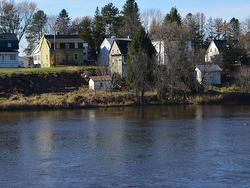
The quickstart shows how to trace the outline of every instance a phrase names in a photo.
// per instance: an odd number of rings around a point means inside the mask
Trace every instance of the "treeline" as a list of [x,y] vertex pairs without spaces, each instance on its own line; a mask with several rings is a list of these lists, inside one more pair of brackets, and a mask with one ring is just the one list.
[[28,45],[25,51],[29,56],[43,34],[80,34],[82,38],[88,42],[91,48],[91,55],[93,58],[97,58],[97,54],[101,43],[105,37],[118,36],[116,37],[127,36],[132,37],[133,31],[141,25],[139,11],[137,4],[134,0],[128,0],[121,11],[111,2],[100,9],[97,7],[94,17],[85,17],[72,19],[69,15],[66,9],[62,9],[58,15],[47,15],[43,10],[39,10],[35,2],[22,1],[18,3],[12,0],[0,0],[0,32],[7,33],[14,33],[18,36],[19,42],[25,35]]
[[[104,38],[113,36],[120,37],[128,37],[132,38],[136,30],[142,25],[146,30],[149,35],[151,40],[160,40],[174,37],[170,35],[166,36],[164,30],[168,22],[176,23],[178,27],[181,27],[181,31],[188,35],[187,37],[192,43],[195,49],[198,51],[206,48],[211,39],[220,39],[227,40],[230,47],[227,53],[232,56],[227,59],[235,62],[242,61],[246,61],[246,54],[249,50],[250,30],[250,17],[241,23],[237,18],[232,18],[229,22],[220,18],[208,18],[202,13],[190,13],[183,17],[179,13],[176,8],[172,8],[169,13],[165,14],[158,10],[149,10],[141,12],[135,0],[127,0],[120,11],[112,2],[102,7],[97,7],[93,17],[71,18],[66,9],[64,9],[57,15],[48,15],[37,7],[36,3],[28,1],[0,0],[0,32],[9,33],[15,33],[20,41],[24,36],[29,44],[25,51],[29,56],[43,34],[80,34],[82,38],[88,42],[91,48],[91,56],[95,59],[97,58],[99,47]],[[239,45],[240,49],[233,49],[234,41],[239,41]]]

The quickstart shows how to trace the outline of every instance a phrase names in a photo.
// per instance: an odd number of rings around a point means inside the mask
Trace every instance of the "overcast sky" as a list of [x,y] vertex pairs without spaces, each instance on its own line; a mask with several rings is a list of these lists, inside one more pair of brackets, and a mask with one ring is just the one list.
[[[238,19],[243,20],[250,16],[250,0],[137,0],[137,2],[141,11],[142,12],[148,9],[157,9],[161,10],[164,14],[168,12],[172,6],[176,6],[183,17],[190,12],[194,13],[199,11],[205,13],[206,17],[221,17],[228,20],[233,17],[240,18]],[[120,9],[121,9],[126,0],[123,0],[70,0],[32,0],[38,4],[38,8],[44,10],[48,15],[53,14],[58,14],[61,9],[65,8],[69,13],[72,18],[82,16],[92,16],[94,13],[97,6],[101,7],[110,2],[111,2]]]

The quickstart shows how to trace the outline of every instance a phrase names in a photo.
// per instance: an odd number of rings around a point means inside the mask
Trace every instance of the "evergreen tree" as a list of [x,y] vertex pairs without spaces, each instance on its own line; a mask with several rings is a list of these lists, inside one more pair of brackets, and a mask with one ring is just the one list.
[[28,43],[28,45],[26,49],[25,48],[25,53],[28,55],[30,55],[34,49],[35,46],[38,45],[39,41],[44,33],[45,28],[47,21],[47,15],[43,12],[45,11],[39,10],[34,14],[32,18],[31,23],[28,27],[26,35],[26,39]]
[[166,24],[167,23],[171,23],[175,22],[179,25],[181,25],[181,18],[180,14],[179,14],[177,9],[174,7],[172,7],[170,11],[166,16],[164,20]]
[[152,44],[147,33],[146,33],[144,28],[141,26],[142,27],[138,28],[134,35],[134,37],[128,48],[128,55],[126,71],[126,80],[129,85],[133,88],[135,89],[137,95],[138,97],[140,92],[140,102],[142,105],[143,101],[144,93],[148,87],[152,84],[153,78],[153,65],[155,53],[155,49]]
[[63,35],[70,34],[70,23],[71,19],[68,14],[68,12],[64,9],[62,9],[62,10],[59,14],[56,21],[56,28],[58,33]]
[[102,16],[101,17],[99,9],[97,6],[95,13],[95,15],[93,21],[93,38],[95,39],[94,41],[95,45],[95,49],[97,53],[99,53],[100,47],[101,44],[105,37],[105,24],[103,23]]
[[222,64],[223,68],[229,69],[233,67],[236,64],[241,64],[239,63],[246,64],[247,59],[247,54],[243,47],[241,48],[237,40],[236,42],[232,36],[227,36],[225,41],[226,43],[224,48],[222,51]]
[[123,7],[123,12],[122,10],[123,18],[123,23],[122,30],[123,36],[128,36],[133,37],[133,35],[135,32],[141,25],[139,11],[137,3],[136,4],[135,0],[127,0],[124,6]]
[[191,40],[192,40],[193,45],[195,50],[202,48],[204,43],[204,39],[205,35],[204,30],[204,26],[203,24],[204,22],[200,20],[205,18],[204,17],[203,14],[199,14],[193,15],[190,13],[186,16],[186,24],[189,30]]
[[107,37],[116,36],[120,35],[119,34],[119,30],[121,21],[120,13],[119,15],[119,9],[112,4],[114,3],[109,3],[102,8],[101,12],[102,20],[105,25],[105,29],[106,33],[105,33]]
[[232,18],[229,23],[229,35],[233,37],[234,39],[238,39],[240,34],[240,27],[239,20],[235,18]]
[[80,38],[87,42],[89,46],[91,54],[92,59],[93,58],[96,58],[96,54],[94,42],[93,38],[92,29],[92,22],[91,18],[87,17],[84,17],[80,25]]

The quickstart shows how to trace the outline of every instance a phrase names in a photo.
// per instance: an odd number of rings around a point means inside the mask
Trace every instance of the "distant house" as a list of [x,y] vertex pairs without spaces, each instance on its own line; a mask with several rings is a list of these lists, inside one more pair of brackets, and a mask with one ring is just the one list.
[[99,65],[108,66],[109,64],[109,52],[114,41],[117,40],[128,40],[128,38],[120,38],[112,37],[110,38],[105,38],[100,46],[100,50],[98,59],[98,63]]
[[32,54],[34,63],[34,65],[39,65],[42,67],[49,67],[59,65],[79,65],[83,64],[85,60],[88,60],[88,44],[81,39],[80,39],[79,35],[44,35],[40,40],[40,41],[39,45],[35,48]]
[[205,62],[207,62],[219,64],[221,63],[221,59],[219,58],[221,54],[223,49],[224,49],[226,44],[225,40],[213,40],[209,45],[209,46],[206,52],[205,58]]
[[108,66],[109,62],[109,52],[112,44],[115,39],[115,37],[111,37],[113,38],[105,38],[100,46],[100,50],[98,60],[98,64],[101,65]]
[[20,66],[25,68],[30,67],[31,67],[32,61],[31,63],[30,57],[26,56],[19,56],[19,58]]
[[0,34],[0,68],[13,68],[20,67],[20,64],[18,60],[18,56],[19,52],[18,53],[19,47],[19,42],[15,34]]
[[[168,44],[167,44],[162,40],[160,41],[152,41],[152,43],[155,48],[157,54],[156,55],[157,59],[159,64],[165,65],[169,62],[168,55],[170,49],[177,44],[175,41],[173,41]],[[186,50],[188,51],[192,51],[192,43],[191,41],[187,41],[186,44]]]
[[89,83],[89,89],[94,90],[104,90],[111,89],[112,87],[112,78],[109,76],[92,76],[91,78],[90,76]]
[[126,65],[129,42],[130,44],[131,40],[129,39],[115,39],[112,44],[109,53],[109,65],[111,72],[111,73],[115,73],[119,74],[122,78],[125,78],[126,74]]
[[214,84],[216,85],[221,84],[221,75],[222,69],[216,64],[206,64],[204,65],[197,65],[195,69],[196,73],[196,77],[197,81],[201,84]]

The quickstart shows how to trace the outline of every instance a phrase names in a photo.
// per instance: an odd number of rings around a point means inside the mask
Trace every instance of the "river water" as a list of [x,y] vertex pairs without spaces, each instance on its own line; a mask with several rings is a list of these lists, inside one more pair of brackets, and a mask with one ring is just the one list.
[[226,187],[239,188],[250,187],[250,106],[151,106],[143,109],[134,107],[65,111],[50,111],[0,112],[0,188],[10,187],[21,188],[33,187],[37,188],[92,187],[140,187],[145,188],[150,187],[191,188],[222,188]]

